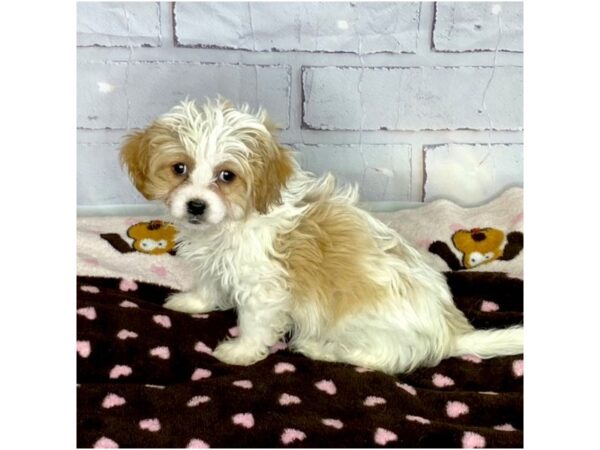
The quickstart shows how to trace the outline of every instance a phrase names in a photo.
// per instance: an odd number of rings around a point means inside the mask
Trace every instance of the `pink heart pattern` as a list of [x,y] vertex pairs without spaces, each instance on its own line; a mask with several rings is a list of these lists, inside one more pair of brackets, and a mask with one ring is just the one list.
[[86,358],[90,355],[91,351],[91,346],[89,341],[77,341],[77,352],[82,358]]
[[139,335],[135,332],[129,330],[123,329],[118,332],[117,337],[122,340],[125,340],[129,338],[137,338],[138,336]]
[[524,363],[522,359],[521,359],[513,361],[512,367],[512,370],[515,376],[518,377],[522,377],[524,373]]
[[170,351],[168,347],[164,346],[157,346],[159,347],[152,348],[149,353],[151,355],[159,358],[165,360],[170,358]]
[[371,406],[381,405],[386,403],[386,401],[384,398],[376,396],[369,396],[364,400],[363,404],[366,406],[373,407]]
[[396,382],[396,386],[397,386],[412,395],[415,396],[417,395],[417,392],[415,388],[405,383],[402,383]]
[[208,354],[212,354],[212,349],[205,344],[201,341],[198,341],[195,345],[194,350],[195,348],[195,351]]
[[153,317],[153,321],[157,324],[165,328],[171,328],[171,321],[169,316],[163,315],[154,315]]
[[316,383],[315,384],[316,388],[330,395],[332,395],[336,394],[337,390],[336,386],[333,381],[329,380],[322,380]]
[[167,269],[163,266],[159,266],[153,265],[150,267],[150,271],[162,278],[166,277],[168,273]]
[[229,328],[228,333],[233,337],[238,337],[240,334],[238,325],[233,327]]
[[115,407],[124,405],[127,401],[122,397],[118,395],[113,393],[109,393],[103,400],[102,403],[102,407],[108,409]]
[[152,432],[156,432],[160,430],[161,426],[160,421],[156,418],[152,418],[148,419],[144,419],[139,422],[139,428],[143,430],[146,430]]
[[486,312],[494,312],[499,310],[500,309],[498,304],[494,302],[485,300],[483,300],[480,307],[481,311]]
[[374,435],[374,442],[380,445],[384,447],[387,443],[398,440],[398,436],[393,432],[383,428],[377,428],[377,429]]
[[237,380],[232,383],[234,386],[239,387],[245,389],[250,389],[253,387],[253,383],[249,380]]
[[306,434],[302,431],[296,429],[290,428],[286,428],[281,436],[281,441],[285,446],[295,441],[301,441],[306,438]]
[[478,364],[482,362],[482,360],[480,357],[473,355],[465,355],[461,357],[462,360]]
[[407,420],[417,422],[423,424],[429,424],[431,423],[430,420],[424,418],[419,416],[411,415],[407,415],[405,416]]
[[120,283],[119,284],[119,288],[120,290],[125,292],[130,291],[135,291],[139,288],[138,287],[137,283],[133,280],[127,279],[121,279]]
[[279,362],[281,363],[277,363],[274,367],[274,370],[276,374],[281,374],[287,372],[295,372],[296,369],[295,366],[289,363],[285,362]]
[[301,403],[301,399],[296,396],[285,393],[280,396],[279,401],[280,404],[286,406],[286,405],[299,404]]
[[124,308],[139,308],[139,306],[135,303],[128,300],[124,300],[118,305]]
[[455,383],[453,379],[444,375],[437,373],[435,373],[432,378],[432,380],[433,384],[437,387],[443,388],[444,387],[453,386]]
[[238,413],[232,417],[232,421],[235,425],[239,425],[243,427],[248,429],[252,428],[255,424],[254,417],[251,413]]
[[276,343],[270,348],[270,354],[273,354],[281,350],[283,350],[287,349],[287,344],[286,344],[283,342],[280,341]]
[[132,371],[131,367],[130,367],[126,365],[115,365],[111,370],[109,374],[109,378],[114,379],[116,379],[122,376],[125,377],[131,375]]
[[93,444],[93,448],[119,448],[118,444],[116,442],[109,438],[103,436],[99,439]]
[[80,287],[81,291],[85,292],[92,293],[96,294],[100,292],[100,290],[98,287],[94,286],[87,285],[83,285],[81,286]]
[[332,427],[336,429],[342,429],[344,425],[343,426],[343,422],[337,419],[327,418],[321,420],[324,425]]
[[210,446],[204,441],[200,439],[191,439],[186,448],[210,448]]
[[187,403],[187,407],[194,407],[199,405],[200,404],[209,402],[211,400],[209,396],[201,395],[200,395],[192,397]]
[[211,376],[212,372],[209,370],[201,368],[197,368],[193,373],[191,377],[192,380],[195,381],[208,378]]
[[95,320],[97,316],[96,311],[94,307],[84,307],[77,309],[77,314],[82,316],[88,319],[89,320]]
[[469,407],[465,403],[457,401],[449,401],[446,405],[446,412],[448,416],[452,418],[456,418],[462,415],[469,414]]
[[486,445],[486,441],[484,437],[477,433],[468,431],[463,434],[462,443],[462,448],[484,448]]

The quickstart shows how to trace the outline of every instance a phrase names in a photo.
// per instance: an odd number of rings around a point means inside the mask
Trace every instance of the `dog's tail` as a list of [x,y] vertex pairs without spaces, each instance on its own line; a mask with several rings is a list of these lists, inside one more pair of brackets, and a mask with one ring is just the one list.
[[499,356],[515,355],[523,353],[524,330],[522,326],[515,326],[505,329],[475,330],[455,336],[453,352],[452,356],[474,355],[484,359]]

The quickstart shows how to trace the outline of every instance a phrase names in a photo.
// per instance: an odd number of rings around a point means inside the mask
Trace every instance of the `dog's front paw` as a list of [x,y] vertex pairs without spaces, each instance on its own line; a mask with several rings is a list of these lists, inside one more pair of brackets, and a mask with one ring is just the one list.
[[244,340],[240,338],[236,338],[220,343],[214,350],[212,354],[214,357],[227,364],[247,366],[255,363],[265,358],[268,354],[268,350],[267,348]]
[[163,307],[170,310],[192,314],[197,313],[202,313],[211,312],[214,308],[212,304],[199,296],[197,292],[184,292],[172,294],[163,305]]

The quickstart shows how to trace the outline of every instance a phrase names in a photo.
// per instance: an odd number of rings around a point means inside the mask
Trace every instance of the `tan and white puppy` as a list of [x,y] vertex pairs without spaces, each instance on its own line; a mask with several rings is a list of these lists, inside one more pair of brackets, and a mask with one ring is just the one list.
[[275,128],[263,110],[251,113],[246,105],[237,110],[230,102],[220,99],[199,107],[193,102],[185,101],[141,131],[128,136],[120,155],[137,189],[147,198],[164,200],[178,228],[178,254],[193,264],[197,283],[191,291],[173,294],[163,306],[174,311],[197,313],[236,308],[241,335],[218,344],[212,355],[228,364],[250,365],[268,356],[269,350],[284,334],[291,332],[291,349],[318,360],[345,362],[391,373],[407,372],[421,366],[433,366],[448,357],[473,354],[483,358],[522,353],[523,327],[483,331],[475,330],[454,304],[443,275],[428,266],[417,252],[395,232],[357,206],[356,188],[337,188],[331,174],[320,179],[300,169],[290,153],[275,139]]

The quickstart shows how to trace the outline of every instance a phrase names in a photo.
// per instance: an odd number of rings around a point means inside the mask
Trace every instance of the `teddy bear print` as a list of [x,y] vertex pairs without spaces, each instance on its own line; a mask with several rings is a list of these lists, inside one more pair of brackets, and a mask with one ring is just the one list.
[[177,231],[175,227],[170,223],[159,220],[153,220],[146,222],[140,222],[130,226],[127,230],[127,236],[133,240],[132,244],[127,243],[118,233],[110,233],[102,234],[101,237],[110,243],[113,247],[121,253],[139,252],[152,255],[159,255],[167,253],[174,255],[176,242],[175,238]]
[[462,229],[457,231],[452,235],[451,240],[456,249],[462,253],[462,261],[458,260],[453,252],[445,242],[439,241],[433,242],[429,247],[429,251],[441,257],[453,271],[459,270],[470,269],[497,260],[510,260],[517,256],[521,251],[523,247],[523,234],[520,232],[511,232],[506,235],[503,231],[490,227],[485,228],[475,228],[468,230]]

